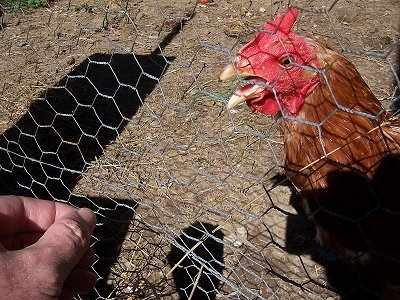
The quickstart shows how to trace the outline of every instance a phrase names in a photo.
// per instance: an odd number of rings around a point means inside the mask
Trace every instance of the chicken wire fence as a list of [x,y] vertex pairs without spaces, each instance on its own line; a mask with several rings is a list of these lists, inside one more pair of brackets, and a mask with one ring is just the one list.
[[[70,1],[59,0],[38,8],[20,7],[14,1],[2,2],[0,41],[0,165],[2,194],[18,194],[89,207],[96,212],[98,219],[92,242],[98,258],[92,268],[100,278],[94,292],[77,298],[88,299],[335,299],[339,296],[355,299],[372,295],[352,266],[318,245],[314,238],[316,232],[301,209],[299,196],[289,182],[281,175],[283,142],[275,118],[250,113],[245,107],[232,111],[225,109],[227,99],[240,82],[218,82],[218,75],[221,69],[234,58],[234,54],[266,20],[271,20],[276,12],[288,4],[284,1],[218,1],[198,6],[192,1]],[[292,1],[302,12],[296,31],[319,39],[339,49],[354,62],[385,107],[395,109],[397,77],[396,56],[399,44],[398,17],[399,5],[397,1],[381,0],[373,3],[361,1]]]

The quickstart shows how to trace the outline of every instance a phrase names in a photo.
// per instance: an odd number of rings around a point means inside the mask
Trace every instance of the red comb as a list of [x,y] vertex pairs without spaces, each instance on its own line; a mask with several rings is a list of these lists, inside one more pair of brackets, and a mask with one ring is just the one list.
[[265,29],[271,31],[280,31],[284,33],[289,33],[291,30],[299,15],[299,10],[295,8],[289,7],[284,16],[280,13],[277,14],[275,20],[272,22],[267,22],[265,26],[261,29]]

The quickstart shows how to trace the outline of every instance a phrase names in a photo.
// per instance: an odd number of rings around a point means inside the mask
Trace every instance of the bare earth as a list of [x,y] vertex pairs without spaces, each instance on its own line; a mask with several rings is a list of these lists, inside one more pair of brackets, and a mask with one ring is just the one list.
[[[315,243],[313,229],[299,208],[299,199],[290,183],[279,177],[282,142],[274,119],[251,113],[246,107],[229,113],[224,106],[236,82],[218,82],[218,73],[233,57],[234,53],[281,7],[285,7],[286,1],[263,1],[215,0],[212,4],[195,6],[194,1],[74,1],[60,0],[42,8],[5,11],[0,33],[0,109],[1,151],[17,153],[26,160],[20,164],[8,154],[1,156],[1,174],[12,174],[19,187],[17,192],[93,207],[101,219],[93,242],[101,250],[94,269],[110,289],[100,288],[88,298],[149,299],[179,299],[178,288],[189,298],[193,287],[202,287],[206,292],[193,293],[192,299],[354,299],[369,299],[368,293],[351,267]],[[318,39],[343,52],[356,66],[376,95],[385,105],[389,105],[395,94],[394,75],[398,68],[400,2],[396,0],[310,1],[290,1],[303,10],[295,30],[307,36]],[[54,179],[68,192],[61,192],[48,183]],[[46,171],[46,166],[61,170],[60,176]],[[26,161],[36,161],[40,166],[31,168]],[[36,175],[37,168],[43,168],[45,176]],[[182,251],[190,255],[181,262]],[[206,248],[195,243],[202,238]],[[95,142],[84,144],[85,137]],[[74,146],[67,152],[65,144]],[[24,145],[13,151],[15,144]],[[184,242],[187,248],[177,249]],[[186,234],[176,241],[185,229]]]

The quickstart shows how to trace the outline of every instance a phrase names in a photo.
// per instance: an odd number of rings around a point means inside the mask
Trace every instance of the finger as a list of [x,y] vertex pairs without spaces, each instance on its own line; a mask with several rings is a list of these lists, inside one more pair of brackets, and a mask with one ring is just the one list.
[[75,294],[82,294],[89,293],[94,287],[97,281],[97,279],[96,275],[92,272],[86,270],[78,269],[74,269],[68,276],[64,283],[63,289],[64,288],[72,292]]
[[46,263],[50,269],[50,273],[53,272],[59,276],[57,279],[61,285],[68,275],[76,266],[88,250],[90,238],[96,223],[96,218],[93,212],[90,209],[85,208],[73,211],[66,214],[52,225],[48,229],[37,243],[31,246],[45,255]]
[[2,236],[7,236],[19,232],[43,232],[49,228],[55,221],[67,213],[77,209],[66,204],[50,201],[18,196],[0,196],[0,228],[2,228]]
[[84,269],[88,269],[90,267],[94,264],[96,258],[94,250],[91,248],[89,248],[81,259],[76,266],[76,268]]
[[26,233],[22,232],[24,233],[16,233],[10,236],[4,237],[0,237],[0,242],[7,250],[11,251],[15,250],[19,250],[29,246],[37,242],[43,235],[43,233],[36,232],[30,233]]
[[58,300],[73,300],[74,294],[71,290],[67,289],[62,289],[61,293],[58,297]]

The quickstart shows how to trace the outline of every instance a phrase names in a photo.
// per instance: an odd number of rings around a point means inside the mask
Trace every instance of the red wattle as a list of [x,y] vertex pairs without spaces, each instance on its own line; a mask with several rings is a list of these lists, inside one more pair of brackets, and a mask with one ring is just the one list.
[[278,103],[274,96],[270,97],[265,97],[258,100],[259,99],[247,100],[246,102],[248,106],[253,110],[251,111],[258,111],[264,114],[270,115],[274,115],[280,111],[280,108]]

